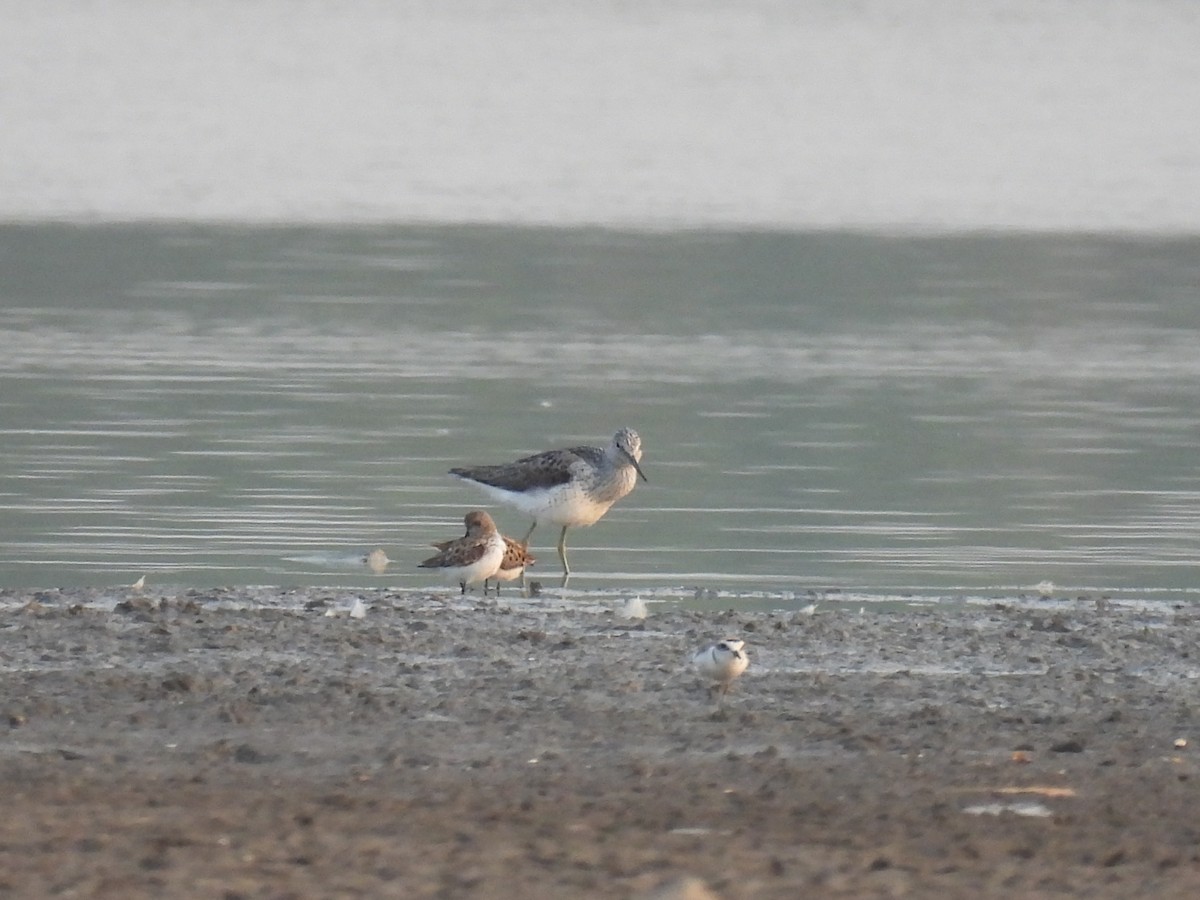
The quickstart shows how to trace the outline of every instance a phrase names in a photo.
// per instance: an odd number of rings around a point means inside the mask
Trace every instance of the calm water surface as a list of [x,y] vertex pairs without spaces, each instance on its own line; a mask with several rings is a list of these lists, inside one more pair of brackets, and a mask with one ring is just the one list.
[[[1050,579],[1059,591],[1195,599],[1200,528],[1200,303],[1200,239],[987,236],[893,237],[830,233],[640,233],[512,228],[120,226],[5,226],[0,229],[0,459],[0,587],[127,584],[145,572],[151,585],[251,584],[425,587],[431,579],[414,568],[431,540],[460,534],[462,514],[486,498],[444,474],[451,465],[505,460],[550,446],[602,442],[622,424],[642,432],[648,479],[593,528],[572,532],[573,588],[726,591],[788,602],[816,589],[943,596],[1013,594]],[[550,529],[534,534],[544,579],[558,572]],[[395,561],[382,576],[367,571],[358,557],[379,546]],[[528,523],[508,509],[492,507],[504,531],[521,535]]]
[[[428,586],[415,564],[485,498],[444,474],[454,464],[501,461],[555,445],[602,442],[624,424],[642,432],[648,482],[573,541],[574,587],[782,605],[808,603],[812,591],[871,597],[1008,596],[1052,580],[1056,594],[1195,599],[1200,480],[1200,237],[1200,13],[1186,0],[1081,2],[666,0],[648,6],[603,0],[386,1],[36,4],[0,1],[0,444],[0,586],[153,585]],[[536,534],[542,579],[554,580],[553,533]],[[358,561],[379,546],[396,562],[379,576]],[[515,512],[493,509],[510,534],[527,528]]]

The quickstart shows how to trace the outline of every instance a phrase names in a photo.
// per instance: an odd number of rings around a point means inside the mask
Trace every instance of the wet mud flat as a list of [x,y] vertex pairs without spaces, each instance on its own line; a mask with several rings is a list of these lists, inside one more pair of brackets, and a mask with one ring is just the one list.
[[[0,592],[0,776],[9,811],[0,825],[0,897],[720,897],[1200,897],[1199,617],[1195,611],[1078,600],[876,610],[818,609],[816,613],[700,612],[655,604],[645,621],[623,620],[608,603],[583,599],[460,600],[406,592],[224,590],[121,598],[99,591]],[[719,707],[685,662],[693,649],[727,635],[745,639],[752,665]]]

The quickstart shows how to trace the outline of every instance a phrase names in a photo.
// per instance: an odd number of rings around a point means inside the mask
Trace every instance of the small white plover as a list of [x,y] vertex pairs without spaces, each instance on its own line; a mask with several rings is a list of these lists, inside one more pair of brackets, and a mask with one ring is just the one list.
[[732,683],[747,669],[749,662],[748,657],[744,650],[744,641],[732,638],[726,638],[695,653],[692,658],[693,665],[711,684],[710,690],[723,698],[728,692]]

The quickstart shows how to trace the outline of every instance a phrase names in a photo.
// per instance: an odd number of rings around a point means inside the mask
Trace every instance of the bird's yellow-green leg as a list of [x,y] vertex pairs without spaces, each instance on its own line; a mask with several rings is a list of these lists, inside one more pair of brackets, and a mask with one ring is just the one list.
[[566,551],[566,541],[567,527],[564,526],[561,533],[557,548],[564,570],[564,574],[570,574],[570,568],[567,560]]

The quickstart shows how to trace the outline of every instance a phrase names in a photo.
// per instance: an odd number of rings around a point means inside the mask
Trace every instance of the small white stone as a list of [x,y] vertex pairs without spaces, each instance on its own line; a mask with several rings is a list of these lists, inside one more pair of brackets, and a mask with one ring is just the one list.
[[648,610],[646,605],[640,596],[635,596],[626,600],[617,613],[620,618],[630,620],[644,620],[648,615]]
[[390,562],[391,562],[382,548],[377,548],[365,556],[363,560],[369,569],[376,574],[380,574],[385,571]]

